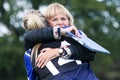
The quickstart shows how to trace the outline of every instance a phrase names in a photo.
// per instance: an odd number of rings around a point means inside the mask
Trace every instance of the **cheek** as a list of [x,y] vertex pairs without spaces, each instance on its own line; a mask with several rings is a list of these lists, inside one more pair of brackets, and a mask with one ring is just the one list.
[[57,22],[53,21],[49,22],[50,26],[57,26]]
[[67,26],[70,26],[68,21],[67,20],[64,24]]

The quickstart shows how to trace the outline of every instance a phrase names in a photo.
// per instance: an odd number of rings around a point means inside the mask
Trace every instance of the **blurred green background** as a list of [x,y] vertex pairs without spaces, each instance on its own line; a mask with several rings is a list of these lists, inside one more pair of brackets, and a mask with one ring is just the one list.
[[36,9],[43,10],[43,8],[49,4],[54,2],[58,2],[64,5],[71,12],[74,17],[75,21],[75,25],[80,29],[84,31],[87,35],[89,37],[110,51],[111,53],[110,55],[100,54],[102,53],[97,53],[96,58],[91,64],[94,71],[97,76],[100,80],[120,80],[120,64],[119,60],[120,54],[120,8],[120,0],[0,0],[0,80],[27,80],[24,63],[23,57],[24,53],[24,49],[23,34],[25,32],[23,28],[22,27],[22,19],[24,15],[28,10],[32,9]]

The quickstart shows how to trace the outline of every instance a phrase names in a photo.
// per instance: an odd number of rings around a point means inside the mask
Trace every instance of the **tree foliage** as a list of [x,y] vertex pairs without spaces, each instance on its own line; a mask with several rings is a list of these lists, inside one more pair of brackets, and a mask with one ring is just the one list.
[[[22,20],[23,16],[27,10],[34,9],[40,9],[41,6],[47,5],[54,2],[58,2],[64,5],[72,14],[74,16],[75,24],[78,28],[84,31],[87,35],[89,37],[109,50],[110,50],[111,54],[110,55],[106,55],[99,53],[96,54],[96,59],[91,63],[92,67],[96,74],[100,79],[101,80],[119,80],[120,78],[120,65],[119,61],[120,35],[120,27],[119,22],[120,24],[120,18],[119,14],[120,14],[119,0],[58,0],[43,0],[45,1],[39,0],[0,0],[0,28],[2,31],[1,27],[3,27],[7,28],[10,32],[1,36],[0,39],[0,80],[23,80],[27,79],[25,70],[23,57],[24,53],[24,48],[23,35],[24,31],[22,27]],[[1,30],[0,34],[3,34]]]

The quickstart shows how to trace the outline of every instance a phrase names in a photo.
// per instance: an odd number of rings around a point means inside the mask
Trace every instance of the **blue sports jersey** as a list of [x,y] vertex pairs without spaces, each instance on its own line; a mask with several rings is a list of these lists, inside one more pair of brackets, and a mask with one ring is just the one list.
[[24,57],[24,62],[26,70],[28,80],[36,80],[36,76],[35,72],[32,67],[31,58],[30,57],[31,49],[29,49],[29,50],[25,52]]

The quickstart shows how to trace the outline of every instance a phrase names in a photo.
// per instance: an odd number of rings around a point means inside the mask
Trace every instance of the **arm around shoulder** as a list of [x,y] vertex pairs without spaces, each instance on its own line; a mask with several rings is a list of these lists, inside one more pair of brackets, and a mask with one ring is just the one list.
[[34,29],[36,30],[27,31],[24,35],[24,39],[25,41],[36,42],[43,42],[49,40],[47,41],[55,39],[54,38],[53,33],[53,29],[49,27],[44,27],[46,28]]

